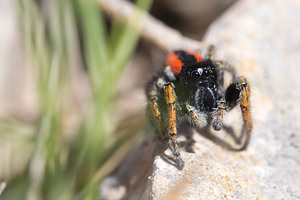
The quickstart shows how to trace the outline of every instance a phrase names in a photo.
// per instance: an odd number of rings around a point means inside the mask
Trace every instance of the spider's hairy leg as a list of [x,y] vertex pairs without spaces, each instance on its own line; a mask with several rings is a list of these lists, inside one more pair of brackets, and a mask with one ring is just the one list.
[[235,69],[232,65],[225,61],[220,60],[216,60],[218,61],[215,61],[215,65],[217,66],[220,71],[222,71],[222,79],[223,77],[223,73],[224,71],[228,71],[232,76],[232,80],[236,80],[236,76],[237,74]]
[[161,117],[161,113],[158,102],[159,97],[158,97],[160,89],[161,90],[162,90],[167,81],[166,82],[166,77],[167,79],[172,81],[176,79],[172,71],[170,66],[166,66],[163,72],[157,78],[152,81],[148,88],[147,92],[149,108],[151,109],[152,116],[154,119],[161,135],[163,140],[165,141],[168,137],[165,130],[165,126]]
[[157,89],[154,84],[153,84],[151,88],[148,93],[149,93],[149,103],[148,103],[151,110],[152,115],[156,123],[163,140],[165,140],[167,136],[166,136],[163,124],[161,117],[161,113],[159,109],[158,102],[158,98]]
[[237,78],[234,82],[229,85],[227,89],[225,94],[226,106],[226,110],[230,110],[234,107],[239,103],[240,105],[241,110],[244,123],[242,131],[242,134],[246,133],[246,138],[244,143],[242,147],[238,150],[242,150],[246,149],[250,139],[253,125],[252,124],[252,120],[250,112],[250,99],[249,101],[250,95],[250,88],[248,83],[245,77],[241,76],[242,77]]
[[[183,169],[184,163],[180,157],[180,155],[177,143],[177,133],[176,108],[175,101],[176,103],[175,86],[171,81],[177,80],[174,75],[170,66],[166,66],[164,70],[156,77],[150,83],[147,87],[146,92],[148,99],[148,106],[149,112],[151,109],[152,116],[158,128],[163,140],[167,143],[168,147],[171,151],[177,164],[179,169]],[[160,104],[159,103],[162,91],[167,107],[168,124],[167,127],[165,121],[161,112]]]
[[217,131],[221,130],[223,126],[223,118],[225,113],[226,107],[226,102],[224,98],[223,98],[218,102],[218,105],[217,109],[213,112],[212,119],[212,124],[213,128]]
[[219,85],[221,90],[224,91],[224,71],[226,71],[230,73],[232,77],[232,80],[236,80],[236,73],[237,75],[235,68],[227,62],[225,61],[219,60],[214,62],[217,67],[217,69],[218,77],[217,75]]
[[163,71],[167,78],[171,81],[177,80],[176,79],[176,78],[170,66],[166,66],[164,69],[164,71]]
[[205,55],[205,59],[208,59],[213,60],[213,57],[214,59],[216,49],[214,45],[210,45],[208,48],[207,54]]
[[177,130],[176,108],[176,104],[175,106],[176,100],[175,87],[173,83],[171,82],[169,82],[165,84],[163,88],[164,92],[165,99],[168,109],[168,135],[169,139],[168,144],[171,151],[175,158],[178,162],[179,168],[182,169],[184,164],[184,163],[180,157],[180,153],[178,149],[177,138]]
[[207,124],[207,116],[208,118],[207,114],[199,112],[196,108],[188,104],[186,104],[186,107],[188,111],[190,118],[191,116],[192,122],[197,128],[202,128],[206,126]]
[[253,127],[252,120],[250,112],[250,99],[249,101],[250,95],[250,90],[249,85],[245,77],[240,77],[238,81],[237,82],[237,87],[241,92],[241,96],[240,107],[241,109],[244,122],[244,130],[242,131],[246,131],[246,137],[247,135],[245,142],[243,146],[240,150],[242,150],[246,149],[250,139],[251,135],[252,127]]
[[[224,71],[228,71],[232,76],[232,79],[235,80],[236,74],[235,68],[231,65],[225,61],[224,61],[219,60],[214,62],[217,68],[217,81],[219,85],[220,91],[220,93],[223,97],[224,91]],[[214,111],[212,117],[212,124],[213,128],[217,131],[221,130],[223,126],[223,120],[227,105],[225,97],[224,97],[218,101],[218,103],[217,107]],[[237,101],[237,99],[233,100],[236,101]]]

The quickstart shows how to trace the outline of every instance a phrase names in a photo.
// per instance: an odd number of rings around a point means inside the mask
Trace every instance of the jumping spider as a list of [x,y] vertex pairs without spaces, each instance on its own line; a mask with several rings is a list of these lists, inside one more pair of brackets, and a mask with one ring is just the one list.
[[[177,141],[177,119],[182,120],[187,120],[198,129],[205,127],[211,124],[214,130],[218,131],[222,129],[223,125],[223,119],[225,111],[229,111],[239,103],[241,110],[244,123],[241,134],[246,133],[246,138],[244,143],[239,150],[244,150],[248,145],[252,128],[252,122],[250,114],[250,105],[249,100],[250,92],[249,85],[245,77],[242,76],[238,77],[234,68],[226,62],[213,59],[215,50],[214,46],[210,46],[207,55],[203,58],[197,53],[190,51],[179,50],[169,53],[166,58],[166,66],[163,71],[153,78],[146,88],[146,92],[148,100],[148,108],[152,114],[151,118],[158,129],[163,139],[167,144],[173,155],[180,169],[182,169],[184,164],[180,156]],[[224,85],[224,71],[228,71],[232,77],[232,82],[225,90]]]

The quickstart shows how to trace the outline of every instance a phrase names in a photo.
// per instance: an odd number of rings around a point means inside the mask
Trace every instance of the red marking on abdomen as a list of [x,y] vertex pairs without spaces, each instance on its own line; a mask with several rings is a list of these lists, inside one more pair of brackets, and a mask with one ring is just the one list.
[[181,61],[176,53],[172,51],[173,52],[170,52],[167,56],[165,60],[165,64],[168,66],[169,65],[171,67],[174,74],[175,75],[179,75],[182,67],[183,66],[183,62]]
[[194,56],[197,61],[197,62],[201,62],[203,60],[202,56],[197,53],[196,52],[187,50],[186,52]]
[[[165,64],[170,66],[171,67],[174,74],[175,75],[179,75],[184,64],[201,62],[204,59],[197,53],[192,51],[186,50],[181,50],[177,51],[173,51],[168,54],[165,60]],[[193,60],[193,62],[190,61]]]

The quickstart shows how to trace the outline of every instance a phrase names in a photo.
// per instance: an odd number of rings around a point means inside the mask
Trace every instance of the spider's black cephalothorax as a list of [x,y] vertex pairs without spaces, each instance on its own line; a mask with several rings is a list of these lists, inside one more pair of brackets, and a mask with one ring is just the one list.
[[[216,131],[221,130],[223,125],[223,118],[225,111],[229,111],[238,104],[240,105],[244,122],[242,133],[246,132],[247,136],[243,145],[239,150],[244,150],[247,146],[249,141],[252,128],[252,122],[250,114],[250,105],[249,100],[250,90],[247,81],[243,76],[237,77],[234,68],[224,61],[217,61],[213,59],[214,48],[212,45],[204,59],[196,53],[191,51],[186,51],[180,50],[169,53],[166,59],[166,66],[164,70],[156,76],[153,79],[148,85],[146,91],[152,116],[151,118],[169,147],[178,162],[179,167],[182,168],[183,164],[177,145],[177,123],[178,119],[183,120],[188,120],[194,127],[201,128],[207,126],[209,122]],[[224,86],[224,71],[231,73],[233,81],[225,90]]]
[[201,62],[192,64],[183,65],[181,72],[177,78],[178,79],[175,83],[175,89],[178,98],[178,103],[181,104],[187,102],[191,105],[196,107],[197,110],[202,111],[213,111],[217,105],[217,101],[220,97],[218,94],[218,90],[217,75],[216,68],[213,62],[209,59],[208,59]]

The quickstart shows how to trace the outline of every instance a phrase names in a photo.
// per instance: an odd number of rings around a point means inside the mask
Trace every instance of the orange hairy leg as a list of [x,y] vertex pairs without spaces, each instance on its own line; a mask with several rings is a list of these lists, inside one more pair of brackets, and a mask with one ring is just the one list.
[[168,108],[168,132],[171,138],[172,136],[176,137],[177,133],[176,122],[176,108],[175,101],[176,101],[174,88],[174,84],[172,83],[168,83],[164,86],[165,100],[166,101]]
[[158,128],[163,140],[165,140],[167,137],[166,133],[164,129],[164,125],[162,120],[161,118],[161,114],[158,103],[158,89],[156,85],[157,84],[152,84],[148,92],[149,98],[150,100],[148,104],[149,104],[149,107],[151,110],[152,115]]
[[245,142],[243,146],[240,150],[245,150],[250,140],[252,128],[253,127],[252,120],[250,112],[250,99],[249,101],[250,93],[250,89],[248,84],[246,78],[242,76],[239,81],[238,81],[236,86],[241,92],[240,98],[241,96],[240,106],[242,113],[244,124],[244,130],[242,131],[246,131],[246,138]]
[[161,115],[158,105],[157,99],[159,98],[156,97],[154,97],[152,98],[150,103],[151,103],[150,107],[151,107],[152,114],[156,122],[163,139],[165,139],[167,137],[164,130],[163,124],[161,119]]
[[163,88],[164,91],[165,101],[167,105],[168,109],[168,145],[172,153],[175,157],[176,161],[178,162],[179,168],[183,168],[184,163],[180,157],[180,153],[178,149],[177,138],[177,130],[176,107],[175,103],[176,101],[176,97],[175,93],[174,84],[170,82],[169,82],[165,84]]

